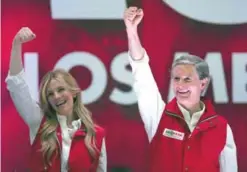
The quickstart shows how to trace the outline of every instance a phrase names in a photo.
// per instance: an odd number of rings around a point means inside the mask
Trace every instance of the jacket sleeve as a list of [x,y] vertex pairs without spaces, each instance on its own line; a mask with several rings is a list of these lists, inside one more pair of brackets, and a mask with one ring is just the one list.
[[237,152],[235,143],[232,131],[229,125],[227,123],[227,132],[226,143],[224,147],[224,148],[221,153],[219,163],[220,161],[220,172],[238,172],[237,157]]
[[10,94],[12,100],[18,112],[26,124],[28,125],[30,133],[30,139],[32,145],[32,143],[38,130],[43,117],[41,110],[39,106],[35,100],[33,99],[31,94],[27,83],[25,79],[25,73],[23,69],[19,74],[15,75],[8,75],[5,81],[6,81],[7,85],[7,88]]
[[107,170],[107,156],[105,142],[105,138],[103,138],[101,150],[101,154],[99,158],[99,166],[98,164],[97,172],[106,172]]
[[157,85],[152,73],[151,69],[149,65],[149,57],[145,50],[144,57],[140,60],[133,60],[133,59],[129,54],[129,61],[132,69],[132,73],[134,78],[134,82],[133,87],[137,97],[137,100],[140,114],[144,124],[146,132],[148,136],[149,141],[151,141],[156,132],[162,114],[165,106],[165,104],[158,89]]

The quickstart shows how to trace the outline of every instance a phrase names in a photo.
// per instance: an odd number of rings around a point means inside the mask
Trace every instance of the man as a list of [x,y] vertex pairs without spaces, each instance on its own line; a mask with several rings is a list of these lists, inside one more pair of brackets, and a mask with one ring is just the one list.
[[173,90],[175,94],[175,98],[167,104],[163,101],[160,94],[150,68],[149,63],[149,58],[145,50],[141,45],[137,31],[137,27],[144,15],[143,10],[136,7],[130,7],[125,11],[124,18],[128,38],[130,61],[135,82],[133,86],[137,96],[139,109],[150,143],[149,167],[147,171],[156,172],[182,172],[186,171],[195,172],[237,172],[237,165],[236,148],[231,129],[226,120],[221,116],[216,113],[210,101],[205,100],[201,100],[201,95],[206,89],[210,80],[209,68],[207,63],[199,57],[192,55],[183,56],[177,59],[172,66],[171,74]]

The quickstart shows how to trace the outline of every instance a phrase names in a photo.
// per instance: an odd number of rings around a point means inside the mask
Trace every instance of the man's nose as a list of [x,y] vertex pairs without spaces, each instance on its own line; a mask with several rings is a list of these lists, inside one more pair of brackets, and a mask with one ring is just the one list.
[[177,86],[179,89],[183,89],[185,85],[186,84],[182,81],[184,80],[181,80],[177,82]]

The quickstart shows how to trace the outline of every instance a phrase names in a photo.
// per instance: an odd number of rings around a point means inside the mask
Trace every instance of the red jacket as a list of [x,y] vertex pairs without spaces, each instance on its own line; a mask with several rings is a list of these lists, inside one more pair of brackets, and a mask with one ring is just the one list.
[[[96,172],[97,166],[98,166],[99,154],[97,156],[96,160],[93,160],[93,159],[90,155],[84,143],[84,138],[86,134],[84,129],[82,127],[81,130],[77,130],[74,135],[72,140],[69,157],[68,164],[68,172]],[[50,166],[45,164],[42,153],[40,150],[41,146],[41,136],[38,131],[38,133],[34,141],[31,148],[31,154],[30,171],[33,172],[60,172],[61,170],[61,163],[60,156],[62,147],[62,142],[61,129],[59,125],[56,132],[58,140],[57,145],[60,148],[57,156],[56,157],[54,152],[52,156],[52,161]],[[102,128],[98,127],[96,129],[96,144],[98,149],[101,150],[102,143],[104,136],[104,131]],[[43,119],[41,124],[43,124],[45,120],[46,119]],[[40,127],[39,131],[42,128]]]
[[195,129],[191,133],[181,113],[177,104],[176,99],[173,99],[170,103],[166,105],[164,112],[159,123],[157,131],[150,145],[150,158],[149,171],[154,172],[220,172],[219,160],[220,154],[223,149],[225,145],[226,139],[226,130],[227,124],[226,120],[222,117],[217,115],[214,109],[212,104],[208,101],[204,101],[206,108],[204,113],[201,117]]

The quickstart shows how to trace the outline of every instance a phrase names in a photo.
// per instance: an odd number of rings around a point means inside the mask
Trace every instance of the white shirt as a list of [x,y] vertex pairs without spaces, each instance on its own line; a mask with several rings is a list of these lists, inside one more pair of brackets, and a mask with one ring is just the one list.
[[[151,70],[149,64],[149,58],[145,50],[145,54],[142,60],[134,60],[129,56],[129,61],[132,68],[133,78],[134,76],[134,82],[133,86],[137,96],[139,111],[145,127],[146,132],[150,143],[157,130],[158,125],[166,105],[162,98]],[[220,155],[219,160],[220,168],[220,172],[237,172],[238,167],[237,166],[237,158],[236,147],[233,136],[232,131],[229,125],[227,125],[227,132],[226,143]],[[197,112],[191,116],[188,111],[180,106],[179,107],[190,130],[192,132],[198,121],[205,110],[205,106],[203,104],[203,108],[201,111]]]
[[[8,75],[6,79],[7,87],[10,93],[12,99],[17,110],[25,122],[29,126],[30,136],[30,140],[31,144],[32,144],[38,131],[43,115],[39,106],[32,97],[29,90],[28,86],[25,80],[25,74],[22,70],[18,75],[12,76]],[[81,120],[76,120],[72,122],[73,129],[67,126],[66,117],[59,115],[57,115],[59,123],[61,127],[62,135],[62,151],[61,160],[61,172],[67,172],[67,167],[68,159],[71,143],[71,137],[76,130],[80,128],[81,124]],[[107,172],[107,157],[105,143],[105,139],[103,139],[101,154],[99,160],[99,164],[96,172]]]

